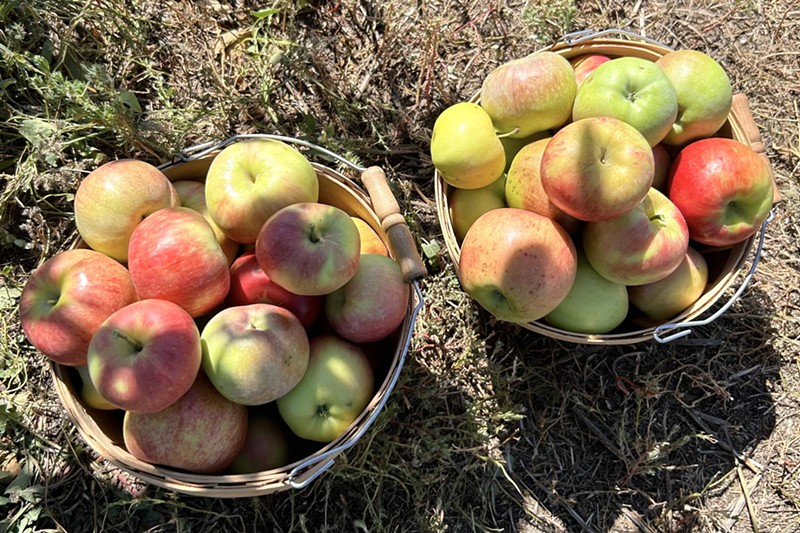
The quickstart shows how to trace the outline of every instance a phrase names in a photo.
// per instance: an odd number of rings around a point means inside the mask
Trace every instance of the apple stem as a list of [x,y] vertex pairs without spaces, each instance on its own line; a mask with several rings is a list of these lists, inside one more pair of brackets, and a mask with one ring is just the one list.
[[143,346],[142,344],[134,340],[118,330],[113,330],[113,334],[115,338],[121,339],[133,346],[135,351],[138,352],[142,350]]
[[328,406],[325,404],[318,406],[317,411],[317,415],[323,417],[327,417],[328,415]]
[[318,233],[316,224],[311,224],[310,228],[309,237],[309,238],[312,243],[316,243],[320,241],[320,238]]
[[497,138],[502,138],[509,137],[519,132],[520,131],[519,127],[515,127],[512,131],[503,133],[497,133]]

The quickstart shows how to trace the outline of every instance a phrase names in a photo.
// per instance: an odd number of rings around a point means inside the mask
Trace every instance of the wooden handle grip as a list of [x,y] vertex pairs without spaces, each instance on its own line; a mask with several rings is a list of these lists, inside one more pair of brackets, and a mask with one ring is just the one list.
[[361,179],[370,197],[374,209],[389,240],[389,246],[403,273],[405,279],[409,282],[427,275],[427,270],[417,250],[415,241],[407,225],[398,205],[397,201],[388,185],[384,171],[380,167],[374,166],[366,169],[362,174]]
[[[738,93],[733,96],[731,112],[736,118],[739,125],[746,138],[747,142],[754,151],[765,160],[772,174],[772,167],[766,153],[766,148],[757,125],[752,115],[749,105],[749,101],[746,95],[742,93]],[[773,203],[781,202],[782,198],[773,174]]]

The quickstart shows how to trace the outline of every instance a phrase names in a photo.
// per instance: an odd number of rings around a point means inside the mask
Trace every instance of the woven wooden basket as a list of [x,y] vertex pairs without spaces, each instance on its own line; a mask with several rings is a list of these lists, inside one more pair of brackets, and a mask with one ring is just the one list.
[[[610,333],[593,335],[572,332],[553,327],[542,320],[519,324],[527,329],[555,339],[582,344],[628,344],[650,341],[669,342],[691,333],[691,328],[707,324],[716,319],[740,296],[753,274],[759,259],[766,225],[771,216],[758,233],[745,241],[726,249],[697,248],[707,260],[709,269],[709,281],[703,294],[694,304],[669,321],[659,323],[632,313],[620,327]],[[580,32],[569,35],[546,49],[559,54],[568,59],[588,54],[599,54],[611,57],[634,57],[655,61],[670,51],[668,47],[630,32],[618,30],[605,30],[601,32]],[[758,128],[750,112],[747,97],[742,94],[735,94],[732,109],[718,135],[735,139],[751,147],[769,163]],[[435,197],[438,216],[447,250],[458,272],[461,249],[453,229],[448,201],[452,188],[437,171],[434,178]],[[733,295],[721,305],[717,305],[720,300],[738,281],[739,285]],[[470,101],[480,102],[480,91]],[[780,194],[775,187],[775,202],[780,201]],[[610,34],[617,34],[623,37],[606,37]]]
[[[326,150],[292,138],[270,135],[246,135],[233,137],[221,143],[203,145],[189,149],[177,160],[160,168],[173,181],[189,179],[203,181],[212,160],[224,146],[245,138],[273,138],[305,147],[319,155],[348,165],[361,173],[360,179],[367,191],[340,172],[313,161],[320,183],[319,199],[363,219],[377,232],[399,264],[409,285],[410,298],[406,317],[396,332],[376,347],[385,354],[383,368],[376,368],[377,392],[363,412],[340,437],[323,447],[311,446],[307,456],[281,468],[249,474],[200,475],[139,461],[125,449],[122,437],[122,411],[104,411],[87,407],[80,398],[80,379],[76,369],[53,363],[51,367],[55,390],[69,417],[87,443],[108,462],[145,482],[170,490],[193,495],[220,498],[248,497],[264,495],[292,488],[300,490],[332,466],[337,456],[355,444],[368,429],[382,409],[397,381],[405,361],[417,315],[424,304],[418,281],[426,272],[411,234],[402,216],[382,170],[377,167],[361,168]],[[75,246],[85,246],[81,241]]]

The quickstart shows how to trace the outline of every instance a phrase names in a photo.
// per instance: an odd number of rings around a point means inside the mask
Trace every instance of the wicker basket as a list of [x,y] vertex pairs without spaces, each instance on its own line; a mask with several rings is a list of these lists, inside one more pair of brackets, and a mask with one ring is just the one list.
[[414,241],[388,185],[383,171],[379,167],[362,168],[322,148],[291,138],[272,135],[245,135],[233,137],[221,143],[202,145],[190,149],[174,162],[161,166],[162,171],[173,181],[189,179],[202,181],[212,160],[223,147],[244,138],[272,138],[304,147],[316,155],[348,166],[361,173],[361,180],[367,191],[345,175],[326,166],[312,161],[320,182],[319,201],[334,205],[366,221],[381,237],[393,256],[399,263],[409,286],[410,297],[406,318],[394,334],[377,346],[387,354],[385,367],[376,369],[376,383],[380,385],[375,395],[362,413],[341,436],[323,447],[311,450],[308,456],[281,468],[249,474],[200,475],[151,464],[138,460],[125,449],[122,437],[122,411],[104,411],[87,407],[80,398],[80,379],[76,369],[53,363],[51,367],[56,392],[70,419],[75,423],[80,434],[92,448],[113,465],[148,483],[181,493],[218,498],[250,497],[269,494],[291,488],[302,489],[332,466],[336,457],[355,444],[368,429],[382,409],[395,386],[405,360],[416,318],[423,305],[423,298],[417,280],[427,274]]
[[[607,334],[588,335],[556,328],[540,320],[519,325],[527,329],[555,339],[582,344],[629,344],[648,341],[668,342],[690,334],[692,327],[708,324],[723,314],[742,293],[754,273],[760,257],[766,225],[773,217],[772,212],[758,233],[745,241],[726,249],[697,248],[707,260],[709,269],[709,281],[703,294],[694,304],[666,323],[658,323],[644,317],[631,314],[621,326]],[[568,59],[587,54],[599,54],[611,57],[629,56],[654,61],[672,50],[668,47],[638,35],[619,30],[607,30],[600,32],[579,32],[565,36],[562,40],[545,49],[559,54]],[[746,96],[742,94],[735,94],[732,109],[718,135],[735,139],[749,146],[766,159],[765,148],[751,114]],[[446,246],[457,272],[460,258],[460,245],[453,230],[448,201],[452,188],[437,171],[434,178],[435,196],[438,216]],[[712,312],[716,304],[738,280],[738,288],[730,298]],[[479,91],[470,101],[480,102]],[[625,38],[610,38],[607,34],[618,34]],[[751,268],[745,269],[752,251]],[[775,203],[781,199],[775,187]]]

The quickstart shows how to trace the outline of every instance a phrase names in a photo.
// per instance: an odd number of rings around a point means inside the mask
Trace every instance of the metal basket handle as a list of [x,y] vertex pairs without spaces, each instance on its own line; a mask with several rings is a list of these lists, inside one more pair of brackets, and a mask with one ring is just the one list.
[[665,48],[670,48],[656,40],[636,33],[628,30],[612,28],[599,30],[586,29],[565,34],[559,41],[567,45],[575,45],[593,39],[609,35],[621,35],[633,39],[642,41]]

